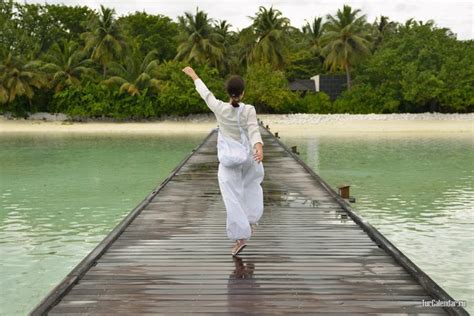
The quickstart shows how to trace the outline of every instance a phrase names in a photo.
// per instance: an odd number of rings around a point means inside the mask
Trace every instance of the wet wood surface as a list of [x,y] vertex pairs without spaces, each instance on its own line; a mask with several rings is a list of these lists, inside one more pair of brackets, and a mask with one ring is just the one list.
[[385,313],[431,315],[447,314],[443,308],[423,307],[421,301],[433,299],[425,289],[390,255],[376,244],[362,228],[351,219],[334,197],[285,150],[265,128],[261,127],[265,156],[264,161],[265,177],[263,183],[265,210],[259,225],[247,245],[238,257],[231,256],[232,241],[228,240],[225,231],[226,213],[219,189],[217,175],[216,132],[212,133],[118,236],[81,276],[50,306],[49,315],[109,314],[120,315],[171,315],[175,314],[204,315],[313,315],[318,313],[335,315],[380,314]]

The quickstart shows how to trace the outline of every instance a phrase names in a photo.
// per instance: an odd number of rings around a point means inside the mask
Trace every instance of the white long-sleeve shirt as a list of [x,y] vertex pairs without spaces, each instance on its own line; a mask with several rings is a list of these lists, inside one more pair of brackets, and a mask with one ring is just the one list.
[[[214,94],[210,91],[200,78],[194,80],[196,89],[207,105],[215,115],[219,125],[219,129],[224,136],[232,137],[232,138],[240,142],[240,132],[237,121],[237,115],[239,107],[234,108],[230,102],[225,102],[215,98]],[[262,140],[256,116],[255,106],[239,102],[239,106],[244,106],[240,115],[240,122],[242,129],[246,132],[249,138],[253,149],[255,144],[259,142],[263,145],[264,144]]]

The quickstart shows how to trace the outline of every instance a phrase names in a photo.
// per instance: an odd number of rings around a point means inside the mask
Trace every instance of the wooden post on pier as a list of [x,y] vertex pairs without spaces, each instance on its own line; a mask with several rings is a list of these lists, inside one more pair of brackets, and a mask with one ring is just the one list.
[[345,199],[349,199],[350,193],[350,185],[344,184],[339,186],[338,187],[339,191],[339,195],[343,198]]
[[291,147],[292,153],[298,154],[296,155],[299,155],[299,152],[297,150],[297,146],[293,146]]

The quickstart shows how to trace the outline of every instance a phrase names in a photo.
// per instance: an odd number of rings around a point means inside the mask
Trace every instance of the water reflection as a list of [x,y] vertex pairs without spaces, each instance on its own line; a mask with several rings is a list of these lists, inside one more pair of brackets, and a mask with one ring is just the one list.
[[[228,279],[227,288],[227,297],[228,311],[234,315],[241,315],[242,310],[252,310],[252,306],[248,304],[259,306],[259,290],[260,286],[254,276],[255,268],[255,264],[247,259],[245,261],[239,256],[233,256],[234,268]],[[252,299],[246,299],[246,297],[250,298]]]

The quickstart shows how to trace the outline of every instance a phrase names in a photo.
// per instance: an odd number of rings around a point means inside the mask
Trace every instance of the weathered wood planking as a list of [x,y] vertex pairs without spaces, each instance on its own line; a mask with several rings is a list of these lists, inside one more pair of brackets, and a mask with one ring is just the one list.
[[237,259],[230,255],[231,242],[226,238],[225,227],[226,215],[217,180],[216,134],[214,129],[199,146],[175,168],[171,175],[141,202],[74,270],[36,306],[30,315],[96,314],[145,314],[154,315],[187,314],[199,315],[220,314],[258,315],[277,314],[283,315],[329,313],[345,315],[394,313],[401,314],[437,315],[441,314],[468,315],[463,308],[446,309],[421,306],[421,301],[435,299],[447,300],[452,298],[375,229],[355,214],[348,203],[342,199],[296,155],[266,129],[260,127],[265,144],[265,178],[263,183],[265,204],[265,211],[255,234]]

